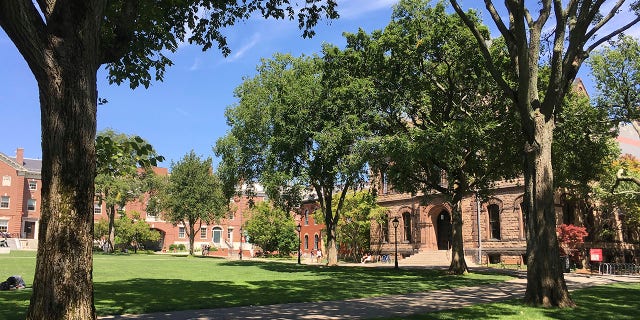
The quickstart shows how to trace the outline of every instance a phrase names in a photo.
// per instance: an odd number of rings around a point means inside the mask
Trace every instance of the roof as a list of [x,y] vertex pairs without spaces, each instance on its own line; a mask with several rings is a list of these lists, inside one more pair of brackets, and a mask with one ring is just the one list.
[[21,164],[17,162],[15,157],[10,157],[0,152],[0,160],[16,170],[18,175],[25,176],[29,178],[33,178],[40,179],[41,177],[42,160],[38,159],[23,159],[23,163]]

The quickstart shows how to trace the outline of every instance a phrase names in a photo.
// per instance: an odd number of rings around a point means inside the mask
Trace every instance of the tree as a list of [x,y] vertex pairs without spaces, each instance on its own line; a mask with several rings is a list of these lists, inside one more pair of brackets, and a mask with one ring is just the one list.
[[133,247],[135,254],[140,247],[140,245],[146,242],[157,241],[160,239],[161,235],[157,230],[152,230],[147,222],[141,219],[140,218],[140,212],[123,213],[116,223],[116,230],[117,232],[116,243],[121,244],[126,248]]
[[278,252],[279,255],[284,256],[288,255],[292,252],[297,252],[298,242],[298,238],[295,228],[295,222],[289,213],[266,202],[260,202],[253,207],[250,211],[251,216],[246,222],[243,228],[251,239],[252,242],[261,248],[266,252]]
[[572,261],[575,263],[580,261],[580,254],[579,247],[584,243],[584,239],[588,236],[588,232],[587,232],[585,227],[576,226],[572,224],[562,224],[557,227],[558,240],[562,255],[570,256]]
[[387,128],[382,129],[382,138],[373,142],[380,157],[378,168],[395,190],[416,194],[419,190],[427,197],[437,190],[452,206],[452,256],[449,273],[462,274],[468,271],[464,256],[461,201],[467,194],[478,191],[485,193],[499,180],[516,177],[519,172],[519,155],[511,132],[518,129],[518,121],[514,121],[513,113],[506,109],[483,63],[472,34],[456,14],[446,14],[443,1],[430,8],[429,1],[407,0],[398,3],[394,9],[392,20],[382,33],[373,35],[375,40],[356,41],[363,35],[351,35],[350,48],[382,52],[386,58],[370,59],[381,64],[373,75],[378,95],[376,105],[393,112],[382,112]]
[[374,192],[368,191],[359,191],[346,195],[342,211],[342,215],[337,227],[337,237],[339,240],[341,257],[356,261],[364,254],[371,251],[370,243],[371,237],[371,225],[372,221],[380,221],[386,218],[386,208],[379,206],[376,202],[376,197]]
[[[551,158],[555,118],[562,107],[562,103],[583,62],[594,49],[637,23],[640,19],[636,17],[624,23],[618,24],[618,28],[609,32],[602,28],[613,20],[625,0],[616,0],[607,13],[601,15],[600,10],[607,0],[569,2],[545,0],[526,6],[524,1],[506,1],[504,9],[508,15],[508,25],[491,0],[484,0],[486,8],[506,44],[515,82],[504,77],[494,63],[487,43],[489,39],[478,28],[468,14],[463,11],[457,0],[449,0],[453,7],[476,37],[477,44],[485,58],[484,62],[507,99],[512,101],[520,116],[524,141],[525,164],[524,169],[525,186],[524,209],[527,219],[527,287],[524,302],[533,305],[568,307],[575,305],[570,297],[558,258],[559,250],[556,233],[554,199],[554,178]],[[540,65],[549,65],[549,81],[543,85],[539,81]],[[545,53],[549,53],[547,60],[541,61]],[[548,48],[543,52],[546,41],[550,43]]]
[[[116,208],[124,208],[126,203],[140,197],[145,190],[142,180],[152,174],[151,167],[164,160],[164,157],[157,155],[152,146],[138,136],[129,136],[117,133],[112,130],[106,130],[99,133],[96,139],[97,174],[95,182],[99,203],[105,202],[109,224],[109,234],[107,239],[108,249],[111,253],[114,249]],[[138,168],[142,168],[146,172],[140,172]]]
[[[597,102],[600,107],[607,111],[615,123],[630,123],[640,137],[640,45],[637,39],[630,36],[620,35],[616,41],[611,41],[610,46],[602,49],[592,54],[588,62],[591,67],[593,76],[596,81],[596,87],[598,91]],[[624,170],[616,173],[618,181],[631,181],[640,186],[640,180],[631,176],[624,175]]]
[[304,36],[312,36],[314,26],[321,17],[337,18],[336,2],[332,0],[309,0],[298,10],[287,1],[274,0],[224,1],[165,1],[52,0],[24,1],[1,0],[0,5],[0,25],[26,61],[38,84],[41,107],[42,139],[42,201],[37,262],[34,280],[34,288],[27,319],[94,319],[91,248],[92,244],[94,181],[96,164],[95,151],[97,92],[96,72],[101,65],[107,64],[110,82],[119,84],[128,80],[131,87],[148,86],[153,76],[156,80],[163,80],[165,68],[173,63],[164,53],[177,51],[178,43],[187,40],[208,49],[215,45],[226,55],[230,52],[221,29],[248,18],[255,12],[266,18],[297,19]]
[[324,58],[334,64],[330,67],[317,57],[305,57],[295,58],[289,55],[277,54],[270,60],[263,60],[255,77],[247,79],[234,91],[239,100],[237,104],[227,109],[226,115],[231,131],[217,142],[215,149],[217,155],[222,155],[222,163],[228,168],[233,168],[235,163],[237,169],[232,169],[236,184],[257,181],[264,185],[270,197],[279,198],[288,190],[293,190],[299,186],[310,186],[317,196],[322,210],[327,233],[328,265],[337,264],[336,227],[346,192],[357,187],[364,177],[364,168],[366,160],[357,145],[371,133],[368,129],[370,110],[361,93],[368,86],[347,74],[344,68],[339,67],[343,57],[338,49],[327,46]]
[[588,63],[592,70],[592,75],[595,80],[595,84],[598,91],[597,102],[599,106],[607,110],[616,123],[620,122],[632,124],[636,132],[640,135],[640,44],[637,39],[630,36],[620,35],[616,41],[611,41],[609,46],[596,51],[590,57]]
[[164,210],[164,218],[174,224],[181,224],[185,229],[186,234],[189,239],[189,254],[194,255],[194,241],[196,233],[199,232],[203,223],[210,223],[224,217],[229,199],[224,197],[220,180],[212,171],[212,158],[202,160],[193,150],[176,163],[172,163],[168,185],[163,196],[161,205]]

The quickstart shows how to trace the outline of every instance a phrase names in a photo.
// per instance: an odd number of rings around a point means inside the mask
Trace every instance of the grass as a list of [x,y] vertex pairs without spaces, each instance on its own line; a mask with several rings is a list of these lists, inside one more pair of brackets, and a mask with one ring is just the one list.
[[[390,268],[338,267],[315,266],[281,262],[235,261],[213,258],[199,258],[164,255],[107,255],[95,254],[94,259],[94,278],[95,304],[98,315],[102,315],[210,308],[344,299],[425,291],[464,286],[471,286],[496,283],[510,278],[504,275],[475,273],[464,276],[451,276],[436,270],[394,270]],[[8,255],[0,256],[0,279],[15,274],[22,275],[28,286],[32,284],[35,267],[35,252],[13,251]],[[0,317],[8,316],[7,320],[24,319],[31,294],[31,288],[25,290],[0,292],[0,310],[12,310],[11,313],[1,313]]]
[[638,310],[640,310],[640,283],[627,283],[593,287],[572,291],[572,296],[578,307],[561,309],[553,308],[539,308],[524,306],[520,300],[511,300],[498,303],[480,304],[469,307],[406,317],[401,319],[499,319],[507,320],[536,319],[623,319],[638,319]]

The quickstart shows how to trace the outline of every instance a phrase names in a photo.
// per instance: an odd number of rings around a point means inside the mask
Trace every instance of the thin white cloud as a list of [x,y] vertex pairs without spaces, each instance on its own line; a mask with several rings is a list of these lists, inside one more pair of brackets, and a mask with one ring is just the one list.
[[259,43],[261,39],[261,37],[260,33],[256,33],[251,37],[250,41],[237,50],[233,50],[231,56],[226,59],[227,62],[232,62],[241,58],[251,49]]
[[370,12],[382,9],[390,8],[398,2],[398,0],[342,0],[338,2],[338,12],[341,18],[350,19],[354,19],[362,16]]
[[193,63],[189,69],[189,71],[195,71],[199,70],[202,64],[202,59],[200,57],[196,57]]

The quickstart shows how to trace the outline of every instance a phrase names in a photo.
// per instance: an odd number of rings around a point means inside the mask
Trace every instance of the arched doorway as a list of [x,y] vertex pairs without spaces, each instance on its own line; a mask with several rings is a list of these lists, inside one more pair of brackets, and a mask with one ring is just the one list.
[[152,231],[157,231],[160,235],[159,239],[156,241],[147,241],[143,243],[142,244],[144,248],[144,249],[148,250],[159,251],[163,249],[164,249],[164,243],[166,232],[163,230],[155,228],[151,228]]
[[451,234],[452,228],[450,215],[447,211],[443,210],[437,217],[437,242],[438,250],[446,250],[450,249],[451,245]]

